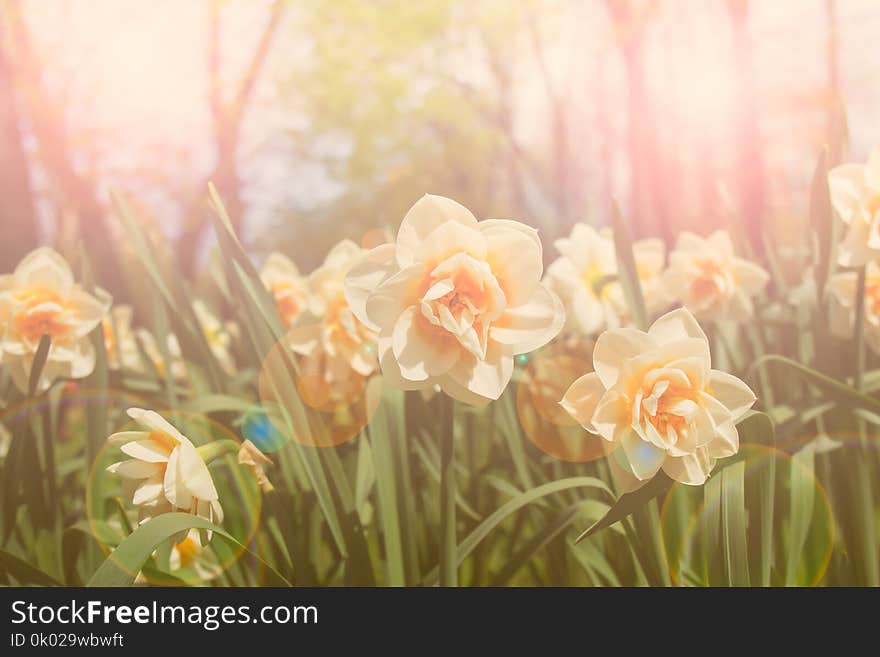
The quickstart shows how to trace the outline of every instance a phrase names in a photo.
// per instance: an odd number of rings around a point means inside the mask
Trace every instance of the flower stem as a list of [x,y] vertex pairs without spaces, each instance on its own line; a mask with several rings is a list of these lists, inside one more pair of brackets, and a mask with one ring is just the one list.
[[454,399],[443,394],[440,400],[441,410],[439,422],[440,456],[440,539],[439,582],[440,586],[457,587],[457,551],[456,528],[456,484],[454,468]]

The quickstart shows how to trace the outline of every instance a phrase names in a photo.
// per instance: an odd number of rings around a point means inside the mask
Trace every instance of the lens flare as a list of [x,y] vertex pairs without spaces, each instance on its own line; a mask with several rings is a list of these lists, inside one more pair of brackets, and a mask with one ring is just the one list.
[[[799,460],[779,450],[759,445],[742,445],[739,456],[745,462],[744,479],[745,506],[748,520],[746,535],[751,585],[761,585],[763,577],[769,573],[769,585],[815,586],[821,583],[830,562],[834,538],[834,523],[832,510],[826,491],[813,472]],[[716,470],[707,486],[695,487],[675,482],[665,498],[661,511],[661,534],[666,553],[671,581],[676,585],[727,585],[728,579],[724,531],[735,529],[726,515],[724,496],[718,478],[722,475]],[[769,562],[765,564],[764,546],[770,549]],[[774,564],[785,564],[785,572],[780,572]],[[780,517],[790,518],[788,523],[775,522]],[[810,499],[810,504],[804,504],[805,497]]]
[[259,376],[259,395],[264,409],[272,409],[267,415],[276,432],[301,445],[316,447],[329,447],[342,444],[359,435],[372,418],[382,394],[382,380],[380,376],[364,377],[351,370],[344,377],[328,368],[303,370],[296,356],[281,342],[277,342],[263,361]]
[[560,460],[572,462],[588,462],[602,458],[612,452],[614,448],[609,442],[583,429],[559,404],[567,389],[576,379],[592,370],[591,359],[593,342],[585,339],[559,342],[528,358],[516,391],[516,406],[520,423],[531,442],[545,453]]

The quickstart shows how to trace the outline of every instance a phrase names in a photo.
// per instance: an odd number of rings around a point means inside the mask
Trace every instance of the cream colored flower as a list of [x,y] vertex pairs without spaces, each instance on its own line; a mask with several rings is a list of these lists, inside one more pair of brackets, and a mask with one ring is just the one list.
[[221,323],[217,317],[211,312],[203,301],[197,299],[193,304],[194,311],[206,340],[212,353],[225,372],[229,374],[235,374],[235,364],[231,354],[232,334],[228,325]]
[[222,570],[212,550],[201,543],[199,530],[190,529],[183,540],[174,544],[169,555],[169,566],[172,574],[178,574],[182,570],[191,570],[194,574],[197,581],[208,581],[220,575]]
[[[148,330],[140,328],[135,330],[135,336],[140,343],[145,353],[161,377],[165,377],[168,366],[156,339]],[[171,376],[176,380],[183,380],[186,376],[186,366],[183,360],[180,345],[175,335],[168,333],[166,340],[166,349],[171,362],[170,369]]]
[[97,289],[94,295],[85,292],[74,280],[69,266],[62,256],[50,248],[41,247],[27,255],[18,265],[13,274],[0,276],[0,360],[21,392],[26,393],[32,365],[42,336],[47,333],[51,338],[51,347],[37,387],[37,392],[46,391],[57,378],[82,378],[91,374],[95,365],[95,351],[88,334],[102,322],[110,307],[110,296],[105,292]]
[[838,249],[838,262],[843,266],[860,266],[880,256],[880,146],[874,148],[865,164],[846,164],[836,167],[829,172],[829,187],[832,204],[836,212],[849,229],[845,237],[840,243]]
[[717,459],[734,455],[739,449],[739,439],[736,424],[755,402],[756,397],[747,385],[732,375],[712,369],[708,340],[693,315],[685,309],[678,309],[661,317],[645,332],[629,328],[610,330],[599,336],[594,352],[594,371],[574,382],[560,403],[587,430],[598,434],[622,449],[632,473],[641,481],[650,479],[661,469],[672,478],[686,484],[699,485],[705,482]]
[[669,296],[681,303],[699,319],[713,321],[732,320],[741,322],[750,318],[754,311],[752,299],[764,289],[769,279],[767,272],[756,264],[736,256],[729,235],[723,231],[716,231],[705,239],[689,232],[680,233],[676,247],[670,257],[670,265],[663,278]]
[[342,240],[328,253],[323,264],[308,277],[308,287],[312,294],[308,309],[301,313],[287,335],[287,340],[294,352],[311,361],[306,368],[315,371],[323,371],[330,383],[337,381],[341,384],[354,372],[362,377],[371,376],[378,368],[376,349],[377,335],[354,315],[345,296],[344,282],[353,265],[363,257],[365,251],[351,240]]
[[308,307],[309,292],[307,281],[300,273],[295,263],[281,253],[272,252],[266,261],[260,274],[262,282],[272,294],[280,317],[285,328],[290,328],[299,314]]
[[513,373],[513,356],[539,348],[556,336],[564,321],[564,310],[559,298],[540,281],[543,269],[541,244],[536,230],[516,221],[502,220],[477,221],[468,209],[446,197],[426,195],[409,210],[401,225],[395,245],[382,245],[368,252],[346,279],[346,294],[353,313],[378,333],[379,358],[384,379],[402,389],[423,389],[438,384],[445,393],[469,403],[482,404],[500,396]]
[[110,465],[107,470],[122,477],[131,493],[133,504],[140,507],[142,521],[166,512],[179,511],[195,514],[216,523],[222,522],[223,512],[213,480],[205,462],[192,442],[156,412],[137,408],[129,408],[128,415],[146,430],[126,431],[113,434],[107,439],[111,444],[119,446],[122,452],[132,458]]
[[[856,304],[858,288],[858,274],[854,271],[835,274],[830,281],[829,288],[831,293],[830,308],[830,327],[833,334],[844,339],[853,339],[856,320]],[[869,348],[880,355],[880,265],[872,261],[866,265],[865,297],[864,302],[864,339]]]
[[[588,225],[580,223],[574,226],[570,237],[557,240],[554,244],[562,255],[548,267],[545,281],[564,301],[566,312],[566,331],[576,334],[588,335],[595,334],[606,328],[614,328],[629,323],[629,308],[621,285],[616,279],[618,272],[613,238],[610,230],[597,231]],[[671,304],[661,279],[666,260],[665,245],[659,239],[646,239],[633,243],[633,252],[648,313],[653,316],[665,309]]]
[[112,308],[108,316],[103,319],[104,342],[107,355],[107,365],[112,370],[126,369],[140,372],[143,368],[135,334],[132,328],[132,307],[125,305],[120,305]]
[[265,493],[273,492],[274,488],[265,473],[265,466],[272,465],[272,461],[249,440],[245,440],[240,447],[237,458],[239,464],[250,467],[261,490]]

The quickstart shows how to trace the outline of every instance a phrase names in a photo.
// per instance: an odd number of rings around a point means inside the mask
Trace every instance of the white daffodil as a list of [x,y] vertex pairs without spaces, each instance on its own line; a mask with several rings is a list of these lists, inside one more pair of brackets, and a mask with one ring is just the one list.
[[[168,371],[168,365],[156,339],[148,330],[140,328],[135,331],[136,337],[150,361],[160,376],[164,377]],[[168,356],[171,362],[170,367],[170,374],[176,380],[183,380],[186,376],[186,368],[179,342],[174,334],[168,333],[166,340],[166,345]]]
[[224,324],[211,312],[203,301],[197,299],[193,304],[194,311],[206,340],[213,355],[227,374],[235,374],[235,364],[230,350],[232,343],[232,333],[228,324]]
[[27,392],[31,369],[42,335],[51,337],[51,347],[37,386],[37,392],[44,392],[58,378],[82,378],[91,374],[95,365],[95,351],[88,334],[102,322],[110,307],[110,296],[101,289],[90,295],[76,284],[69,266],[62,256],[50,248],[42,247],[28,254],[18,265],[13,274],[0,276],[0,360],[21,392]]
[[205,462],[192,442],[156,412],[131,407],[127,412],[144,430],[118,432],[107,438],[111,444],[119,446],[122,452],[131,458],[111,465],[106,470],[123,478],[132,496],[132,502],[140,508],[142,521],[166,512],[179,511],[195,514],[216,523],[222,522],[223,512],[213,480]]
[[[554,242],[561,256],[548,267],[545,281],[562,299],[566,309],[566,331],[580,335],[593,335],[607,328],[615,328],[629,323],[629,308],[621,285],[616,279],[618,272],[613,236],[609,228],[598,231],[585,224],[576,224],[570,236]],[[671,305],[662,280],[666,257],[665,245],[658,239],[646,239],[633,243],[633,253],[648,314],[654,316]]]
[[322,372],[325,379],[332,385],[337,382],[342,386],[353,372],[361,377],[368,377],[378,369],[376,350],[377,334],[357,318],[350,307],[345,295],[344,282],[353,265],[363,257],[365,251],[351,240],[342,240],[328,253],[323,264],[308,277],[308,287],[312,294],[308,309],[300,314],[286,337],[294,352],[308,360],[306,369],[318,373]]
[[[856,306],[858,287],[858,274],[852,271],[839,273],[832,277],[829,287],[831,293],[830,308],[830,327],[833,334],[844,339],[853,339],[857,313]],[[864,308],[864,337],[866,343],[873,352],[880,354],[880,265],[872,261],[867,264],[866,272]]]
[[108,315],[103,320],[104,341],[108,367],[112,370],[127,369],[125,370],[139,371],[143,368],[135,334],[132,328],[132,307],[125,305],[113,307]]
[[767,272],[756,264],[736,256],[729,235],[723,231],[716,231],[705,239],[689,232],[680,233],[676,247],[670,257],[670,265],[663,278],[668,295],[682,304],[699,319],[713,321],[731,320],[742,322],[752,317],[754,311],[753,298],[764,289],[769,279]]
[[575,381],[560,403],[588,431],[598,434],[622,449],[633,475],[643,481],[651,478],[661,469],[672,478],[686,484],[699,485],[705,482],[717,459],[734,455],[739,449],[739,439],[736,424],[755,402],[755,395],[745,383],[732,375],[712,369],[708,340],[692,314],[685,309],[678,309],[661,317],[645,332],[630,328],[609,330],[598,338],[594,352],[594,371]]
[[203,545],[200,540],[200,534],[198,530],[190,529],[183,540],[174,544],[169,555],[169,566],[172,574],[181,574],[180,571],[191,570],[195,575],[194,579],[200,581],[207,581],[221,575],[222,569],[210,547]]
[[588,335],[595,334],[608,327],[615,327],[619,325],[618,311],[612,297],[613,293],[612,282],[617,274],[617,264],[613,240],[609,231],[600,232],[586,224],[578,223],[573,228],[569,237],[556,240],[554,244],[561,255],[547,269],[545,281],[564,303],[566,319],[566,332]]
[[839,217],[848,227],[847,234],[838,246],[838,262],[843,266],[860,266],[880,257],[880,146],[874,148],[865,164],[846,164],[836,167],[829,172],[829,187],[832,204]]
[[346,279],[346,295],[354,315],[377,332],[380,363],[385,381],[404,389],[426,389],[438,384],[445,393],[469,403],[483,404],[500,396],[513,373],[513,356],[540,348],[558,334],[564,322],[564,309],[558,297],[540,281],[543,269],[541,244],[536,230],[513,220],[478,221],[468,209],[447,197],[425,195],[409,210],[401,225],[395,244],[382,245],[367,253]]
[[280,317],[285,328],[290,328],[297,316],[309,306],[309,293],[307,280],[300,273],[294,262],[281,253],[273,252],[268,257],[260,273],[261,280],[273,297]]

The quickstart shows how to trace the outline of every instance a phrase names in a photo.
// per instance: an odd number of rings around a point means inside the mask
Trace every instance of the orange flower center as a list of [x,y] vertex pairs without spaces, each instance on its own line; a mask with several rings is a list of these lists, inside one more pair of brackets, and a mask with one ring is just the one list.
[[105,347],[106,350],[109,355],[114,355],[116,348],[116,343],[115,334],[112,321],[110,318],[106,318],[102,321],[102,325]]
[[421,292],[421,316],[426,323],[445,336],[454,336],[462,346],[480,358],[484,357],[487,349],[488,332],[492,322],[500,318],[506,306],[505,295],[487,263],[477,260],[465,253],[459,253],[453,255],[433,269],[423,282]]
[[722,294],[727,288],[727,278],[725,273],[717,262],[710,260],[700,260],[695,263],[697,270],[697,275],[691,284],[691,292],[694,297],[699,298],[713,297]]
[[280,281],[272,284],[272,293],[280,316],[285,327],[289,328],[295,318],[302,311],[301,293],[297,287],[291,282],[287,281]]
[[47,333],[53,340],[63,337],[70,329],[67,305],[58,293],[48,288],[38,287],[33,287],[17,293],[16,297],[20,304],[18,311],[13,317],[13,323],[18,333],[30,342],[37,342]]
[[880,194],[875,194],[869,198],[866,207],[867,213],[868,211],[869,218],[873,218],[880,210]]
[[865,292],[865,304],[866,314],[877,317],[880,316],[880,276],[873,276],[866,281]]
[[186,536],[186,538],[175,546],[176,549],[180,558],[181,567],[186,567],[192,564],[196,559],[199,553],[200,549],[199,545],[189,536]]

